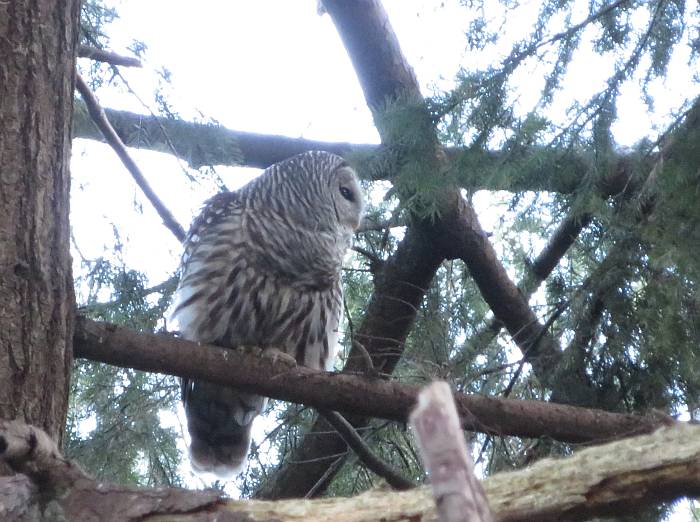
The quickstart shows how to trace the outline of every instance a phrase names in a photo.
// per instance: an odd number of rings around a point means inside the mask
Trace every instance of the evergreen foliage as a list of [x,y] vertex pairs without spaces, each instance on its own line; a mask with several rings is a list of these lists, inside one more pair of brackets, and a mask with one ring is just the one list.
[[[524,8],[519,2],[462,1],[472,20],[465,39],[473,56],[501,56],[484,68],[464,67],[451,92],[436,92],[425,104],[405,97],[387,103],[377,121],[390,142],[377,156],[349,156],[360,172],[371,200],[367,223],[377,225],[357,235],[356,250],[344,273],[346,308],[340,361],[344,360],[372,289],[373,272],[393,253],[411,217],[440,216],[439,195],[446,185],[462,186],[485,213],[501,216],[489,229],[501,260],[563,350],[562,372],[579,375],[589,386],[590,394],[568,397],[570,402],[619,412],[645,412],[652,409],[697,417],[700,400],[700,285],[699,124],[696,82],[684,103],[658,125],[660,133],[626,151],[613,140],[620,93],[633,86],[653,111],[652,87],[665,77],[674,58],[681,52],[692,68],[698,67],[700,10],[681,0],[543,1],[529,34],[512,37],[512,49],[503,55],[503,27]],[[75,368],[66,451],[99,477],[138,484],[180,484],[178,434],[160,424],[162,412],[174,412],[178,394],[176,380],[79,361]],[[394,378],[415,383],[445,377],[462,392],[547,400],[559,391],[544,387],[526,359],[494,319],[463,262],[450,260],[440,268],[422,305]],[[85,264],[77,287],[88,290],[82,313],[145,331],[159,331],[175,281],[150,289],[142,275],[132,269],[101,260]],[[314,417],[308,408],[271,401],[267,414],[277,422],[264,441],[255,440],[248,469],[237,484],[244,496],[252,495],[278,463],[289,456]],[[550,442],[477,435],[472,440],[485,474],[521,466],[540,456],[571,452],[571,447]],[[413,442],[405,427],[377,420],[362,436],[379,456],[417,481],[425,479]],[[532,261],[566,216],[588,220],[577,240],[541,287],[532,272]],[[610,74],[600,90],[562,103],[570,72],[581,63],[583,53],[603,58]],[[353,494],[381,483],[351,455],[337,455],[344,467],[329,489],[329,494]],[[114,11],[90,1],[83,8],[83,30],[95,42],[106,36]],[[535,70],[539,71],[537,96],[531,104],[521,102],[523,81]],[[442,145],[460,147],[443,166],[434,163],[434,128]],[[486,195],[472,192],[477,180],[487,178],[502,191]],[[525,192],[524,187],[539,187],[539,192]],[[660,511],[645,515],[658,520]]]
[[[164,412],[173,412],[179,393],[179,385],[174,377],[157,375],[77,359],[74,364],[65,448],[66,455],[77,459],[85,469],[97,478],[123,483],[131,483],[152,486],[175,486],[183,484],[177,468],[181,458],[177,443],[182,433],[162,425],[160,415]],[[79,312],[92,318],[125,325],[137,330],[153,332],[157,330],[176,285],[176,280],[169,280],[155,288],[145,288],[143,275],[102,258],[91,262],[84,260],[85,276],[75,279],[79,290],[85,288],[87,296]],[[110,294],[110,302],[100,302],[96,299],[106,291]],[[159,295],[158,299],[149,299],[154,295]]]

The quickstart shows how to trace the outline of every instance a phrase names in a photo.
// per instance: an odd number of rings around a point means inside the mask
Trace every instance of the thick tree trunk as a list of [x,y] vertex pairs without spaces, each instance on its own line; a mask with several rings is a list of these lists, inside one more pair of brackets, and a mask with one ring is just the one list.
[[72,352],[74,296],[69,249],[69,167],[75,62],[79,9],[79,0],[14,0],[0,3],[0,197],[0,417],[22,419],[42,428],[60,442],[65,420]]

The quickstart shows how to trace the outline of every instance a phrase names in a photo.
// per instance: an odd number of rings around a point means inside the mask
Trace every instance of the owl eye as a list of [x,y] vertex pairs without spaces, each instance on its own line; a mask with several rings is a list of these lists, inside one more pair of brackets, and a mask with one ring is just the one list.
[[340,185],[339,190],[342,196],[347,200],[351,202],[355,201],[354,195],[352,191],[346,187]]

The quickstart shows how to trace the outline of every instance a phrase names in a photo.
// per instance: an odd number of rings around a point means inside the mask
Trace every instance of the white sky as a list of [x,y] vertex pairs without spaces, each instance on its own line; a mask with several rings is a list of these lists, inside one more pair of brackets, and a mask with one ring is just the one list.
[[[358,142],[378,142],[378,137],[348,57],[329,17],[317,15],[316,0],[252,0],[232,2],[209,0],[191,2],[167,0],[115,1],[120,17],[109,29],[113,50],[123,53],[134,38],[145,41],[148,47],[143,70],[122,68],[122,72],[142,99],[154,107],[152,92],[159,82],[154,70],[165,67],[172,72],[172,86],[164,89],[171,104],[186,118],[213,119],[232,129],[318,139]],[[156,282],[165,278],[175,265],[180,246],[168,234],[116,159],[103,145],[80,140],[75,144],[74,187],[90,188],[83,194],[75,189],[73,209],[76,239],[83,234],[111,243],[111,222],[117,222],[129,247],[123,252],[128,265],[144,267]],[[466,54],[464,34],[471,17],[456,1],[392,0],[384,2],[403,50],[417,74],[424,93],[450,88],[460,64],[488,65],[503,55],[510,43],[528,33],[538,2],[525,2],[521,15],[500,35],[503,45],[476,57]],[[186,228],[200,204],[214,189],[213,185],[192,189],[182,173],[181,163],[162,154],[135,150],[134,155],[156,192]],[[551,113],[560,117],[572,98],[585,96],[601,88],[613,63],[585,49],[580,52],[580,67],[574,67]],[[635,93],[621,97],[616,138],[621,145],[629,146],[651,132],[651,122],[639,97]],[[666,83],[653,86],[651,94],[664,93],[656,98],[658,122],[667,122],[666,114],[687,96],[689,72],[686,65],[687,57],[678,54]],[[522,86],[514,106],[530,108],[542,83],[542,72],[532,63],[518,73]],[[131,94],[111,88],[97,91],[104,106],[144,113],[145,109]],[[218,168],[229,188],[235,188],[251,178],[240,169]],[[101,241],[77,241],[87,257],[94,257],[102,245]],[[125,203],[142,202],[145,216],[124,216]],[[491,230],[498,225],[495,212],[482,212],[484,229]],[[626,89],[633,93],[634,82]]]
[[[242,0],[238,1],[126,0],[114,2],[121,17],[109,27],[113,50],[127,55],[126,47],[135,38],[148,44],[143,70],[122,68],[122,72],[142,99],[154,107],[152,94],[159,81],[153,71],[164,67],[172,71],[172,87],[165,88],[169,100],[185,118],[211,118],[232,129],[332,141],[375,142],[379,139],[349,59],[329,17],[317,15],[316,0]],[[73,163],[72,220],[74,235],[82,253],[89,258],[110,254],[113,242],[112,222],[118,225],[124,243],[123,258],[128,266],[145,271],[153,285],[169,277],[177,266],[181,248],[140,193],[108,146],[85,140],[75,140]],[[500,57],[515,39],[528,33],[538,2],[524,2],[522,13],[500,34],[504,46],[478,57],[466,55],[464,33],[470,20],[468,12],[455,1],[387,0],[383,1],[407,59],[414,68],[424,93],[450,88],[460,64],[487,65]],[[183,164],[164,154],[132,150],[132,154],[159,196],[186,229],[199,206],[216,188],[208,182],[193,188],[182,172]],[[553,115],[560,114],[572,99],[600,89],[612,66],[610,60],[598,57],[588,49],[579,51],[579,65],[565,81],[560,103],[554,104]],[[652,122],[631,83],[619,103],[620,122],[613,128],[619,145],[629,146],[651,132]],[[656,123],[664,125],[668,111],[677,107],[689,92],[687,56],[677,55],[668,78],[651,88],[657,103]],[[542,83],[542,74],[533,63],[518,73],[522,87],[515,108],[531,105]],[[128,94],[112,88],[97,91],[103,106],[145,113],[141,104]],[[249,169],[217,168],[229,188],[236,188],[256,174]],[[503,211],[482,211],[484,229],[494,230]],[[484,210],[492,204],[486,197],[476,201]],[[587,2],[579,2],[581,21]],[[131,211],[135,203],[143,209],[142,213]]]

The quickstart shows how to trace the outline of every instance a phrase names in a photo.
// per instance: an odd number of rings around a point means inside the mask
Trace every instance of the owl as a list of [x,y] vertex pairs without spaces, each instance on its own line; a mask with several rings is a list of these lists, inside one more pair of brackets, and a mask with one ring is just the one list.
[[[301,154],[269,167],[257,178],[239,190],[218,194],[209,200],[193,223],[185,241],[179,280],[172,315],[184,339],[227,347],[251,346],[262,349],[279,350],[295,358],[297,363],[316,369],[326,369],[332,365],[342,304],[341,264],[363,212],[363,199],[355,172],[341,157],[327,152],[315,151]],[[266,399],[261,396],[198,380],[182,379],[182,396],[191,442],[189,450],[193,469],[226,477],[239,471],[246,459],[250,444],[252,421],[265,407]]]

